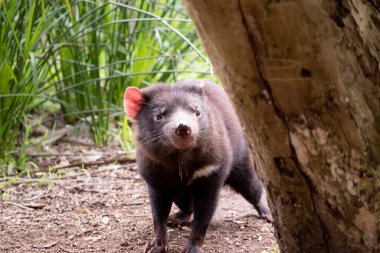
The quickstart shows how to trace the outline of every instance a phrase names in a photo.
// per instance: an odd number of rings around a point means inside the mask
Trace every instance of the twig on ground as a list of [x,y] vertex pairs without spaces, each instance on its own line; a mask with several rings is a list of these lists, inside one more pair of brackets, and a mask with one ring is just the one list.
[[[24,154],[28,157],[60,157],[77,157],[79,156],[78,153],[61,153],[57,154],[45,153],[33,153],[29,154]],[[81,152],[80,156],[95,156],[99,154],[95,154],[89,153],[88,154],[84,153],[82,154]]]
[[33,211],[34,209],[20,204],[10,201],[4,201],[4,203],[10,204],[15,206],[26,210]]
[[[76,177],[88,175],[93,175],[111,170],[115,170],[115,168],[110,167],[112,168],[106,168],[100,169],[96,171],[87,171],[70,175],[55,176],[48,178],[50,177],[44,178],[29,178],[27,179],[23,178],[19,178],[13,177],[3,178],[0,182],[2,181],[11,180],[16,180],[18,181],[12,182],[5,182],[0,185],[0,189],[4,189],[9,187],[11,186],[30,183],[52,182],[61,182],[65,181],[63,179],[71,178]],[[87,179],[87,177],[86,178],[82,178],[72,179],[79,181]],[[131,163],[126,167],[131,167],[135,166],[135,165]]]
[[135,161],[135,159],[127,158],[124,158],[120,159],[114,159],[98,162],[79,163],[71,164],[54,168],[55,172],[57,170],[69,168],[78,167],[87,167],[103,165],[107,164],[116,163],[134,163]]
[[[129,158],[122,158],[120,159],[112,159],[99,162],[78,163],[71,164],[63,166],[56,167],[51,169],[50,172],[54,173],[60,170],[77,167],[85,168],[94,166],[98,166],[115,163],[123,164],[124,163],[129,163],[127,164],[135,163],[135,159]],[[48,172],[48,169],[46,168],[43,170],[38,170],[34,171],[28,175],[35,175],[36,173],[43,172],[45,173]],[[0,178],[0,183],[1,181],[5,181],[8,179],[6,178]]]
[[83,141],[78,140],[68,139],[65,138],[61,140],[62,142],[76,144],[84,146],[86,146],[90,147],[95,146],[95,145],[91,143],[87,143]]
[[140,205],[144,204],[144,202],[132,202],[123,204],[125,206]]

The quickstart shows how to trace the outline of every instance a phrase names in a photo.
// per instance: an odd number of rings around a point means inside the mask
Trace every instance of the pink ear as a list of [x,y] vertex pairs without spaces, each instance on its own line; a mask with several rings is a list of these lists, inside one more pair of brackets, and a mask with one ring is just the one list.
[[130,118],[134,119],[138,116],[137,115],[141,109],[143,101],[144,100],[142,94],[141,90],[136,87],[128,87],[125,92],[124,97],[124,109],[127,114]]

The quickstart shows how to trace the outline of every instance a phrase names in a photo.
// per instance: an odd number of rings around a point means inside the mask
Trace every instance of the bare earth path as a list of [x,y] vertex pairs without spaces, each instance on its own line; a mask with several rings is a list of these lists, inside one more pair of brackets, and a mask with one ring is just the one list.
[[[0,204],[0,252],[132,252],[142,252],[146,243],[152,239],[152,223],[148,199],[144,182],[139,177],[133,164],[114,164],[95,167],[86,169],[66,170],[61,180],[40,186],[36,184],[28,186],[16,186],[0,190],[2,197]],[[203,248],[203,252],[249,252],[256,253],[273,252],[275,245],[272,225],[257,218],[257,212],[240,196],[225,187],[220,199],[219,206],[207,234]],[[186,243],[190,228],[184,227],[169,230],[169,252],[180,253]]]

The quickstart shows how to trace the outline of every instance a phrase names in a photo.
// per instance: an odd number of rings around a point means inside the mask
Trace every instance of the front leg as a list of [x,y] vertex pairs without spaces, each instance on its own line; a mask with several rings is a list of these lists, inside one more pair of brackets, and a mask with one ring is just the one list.
[[208,178],[203,178],[198,180],[198,182],[194,182],[194,219],[192,229],[189,240],[187,246],[184,251],[184,253],[197,253],[201,252],[200,248],[203,243],[205,235],[214,213],[217,206],[217,203],[221,186],[218,178],[215,174],[214,177]]
[[144,252],[147,253],[162,253],[167,252],[168,248],[167,231],[167,222],[171,207],[173,199],[169,193],[165,191],[152,188],[153,187],[148,187],[148,190],[153,219],[154,224],[154,228],[155,238],[146,248]]

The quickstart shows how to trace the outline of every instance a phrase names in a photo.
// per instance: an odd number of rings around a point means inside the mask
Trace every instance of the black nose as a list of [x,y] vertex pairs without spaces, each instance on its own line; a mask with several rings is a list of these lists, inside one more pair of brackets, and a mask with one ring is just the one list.
[[180,123],[175,130],[175,133],[179,136],[187,136],[191,134],[192,132],[191,128],[188,126],[184,124]]

